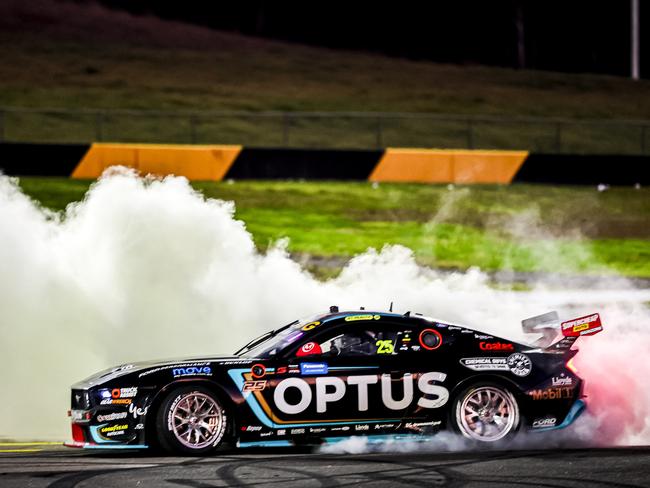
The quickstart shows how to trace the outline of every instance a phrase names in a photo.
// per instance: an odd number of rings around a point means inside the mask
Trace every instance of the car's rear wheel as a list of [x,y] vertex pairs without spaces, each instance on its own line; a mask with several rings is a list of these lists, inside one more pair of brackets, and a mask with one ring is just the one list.
[[452,412],[452,422],[457,431],[465,437],[474,441],[485,442],[494,442],[512,438],[520,427],[520,410],[515,396],[506,388],[500,385],[492,383],[482,383],[473,385],[456,396]]
[[173,391],[163,401],[156,417],[156,424],[160,446],[166,451],[177,454],[204,455],[216,449],[223,441],[227,425],[226,411],[217,396],[207,388],[196,386],[181,388]]

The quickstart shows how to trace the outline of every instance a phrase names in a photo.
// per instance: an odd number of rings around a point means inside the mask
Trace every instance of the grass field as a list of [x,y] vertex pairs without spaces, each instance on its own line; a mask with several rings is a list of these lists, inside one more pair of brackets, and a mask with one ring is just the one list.
[[[380,248],[385,244],[402,244],[412,249],[420,263],[436,267],[465,269],[474,265],[486,270],[540,271],[567,274],[607,274],[615,272],[634,277],[650,277],[650,189],[614,188],[602,193],[591,187],[557,187],[530,185],[453,187],[409,184],[385,184],[375,187],[367,183],[238,182],[227,183],[198,182],[193,186],[208,197],[235,201],[237,208],[236,217],[244,221],[261,251],[281,237],[290,237],[289,251],[299,257],[331,258],[336,264],[371,247]],[[19,183],[26,193],[50,209],[63,210],[68,203],[82,199],[91,182],[52,178],[22,178]],[[316,270],[322,276],[330,276],[336,267]]]
[[[0,106],[41,108],[183,110],[420,112],[615,119],[650,119],[650,83],[617,77],[526,71],[490,67],[446,65],[393,58],[366,53],[329,50],[212,31],[199,27],[110,11],[96,5],[8,0],[0,5],[0,47],[4,56],[0,66]],[[102,121],[102,140],[152,142],[189,142],[193,131],[196,142],[283,145],[282,119],[206,118],[192,131],[188,119],[108,115]],[[95,139],[95,114],[81,116],[18,114],[4,113],[4,138],[17,141],[87,141]],[[354,121],[343,118],[323,120],[305,119],[293,121],[290,144],[300,146],[371,147],[377,144],[375,120]],[[418,119],[397,120],[383,121],[383,146],[466,147],[466,121],[438,123]],[[565,125],[561,140],[563,152],[597,151],[635,154],[643,145],[650,148],[650,129],[644,132],[640,127],[584,126],[573,129]],[[509,123],[476,124],[472,141],[476,147],[523,148],[557,151],[556,125]]]

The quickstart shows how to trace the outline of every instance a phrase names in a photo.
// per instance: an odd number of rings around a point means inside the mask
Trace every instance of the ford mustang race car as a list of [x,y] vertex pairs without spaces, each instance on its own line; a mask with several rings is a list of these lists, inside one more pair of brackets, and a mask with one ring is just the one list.
[[476,442],[504,441],[522,430],[545,431],[566,427],[584,410],[583,383],[570,362],[577,352],[572,347],[576,339],[603,330],[598,313],[560,324],[555,312],[522,321],[525,332],[539,335],[534,345],[520,343],[461,326],[410,313],[355,311],[340,312],[335,306],[328,313],[296,321],[253,340],[230,357],[214,357],[127,364],[101,372],[71,387],[72,446],[88,448],[135,448],[158,447],[177,454],[207,454],[228,441],[240,447],[312,444],[336,441],[360,434],[374,439],[426,437],[441,429],[453,430]]

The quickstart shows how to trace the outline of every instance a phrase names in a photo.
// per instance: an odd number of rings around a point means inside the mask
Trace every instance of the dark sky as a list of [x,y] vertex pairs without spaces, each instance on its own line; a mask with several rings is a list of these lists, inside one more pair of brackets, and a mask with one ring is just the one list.
[[[135,13],[146,13],[247,34],[335,48],[356,49],[378,52],[394,56],[454,63],[473,63],[517,67],[521,61],[518,52],[517,18],[523,27],[525,67],[545,70],[604,73],[628,76],[630,71],[630,0],[584,1],[580,0],[448,0],[373,2],[348,0],[276,1],[252,0],[241,2],[224,2],[200,0],[101,0],[106,5],[126,9]],[[641,72],[650,78],[650,33],[646,35],[646,19],[650,20],[649,0],[641,0]]]

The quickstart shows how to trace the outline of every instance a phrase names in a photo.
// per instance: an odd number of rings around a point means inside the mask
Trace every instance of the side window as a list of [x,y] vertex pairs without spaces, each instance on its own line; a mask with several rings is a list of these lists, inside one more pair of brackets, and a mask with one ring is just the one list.
[[396,339],[399,332],[395,330],[359,328],[354,330],[350,330],[323,341],[319,346],[323,355],[328,357],[345,356],[363,356],[386,355],[392,355],[397,353],[396,346]]

